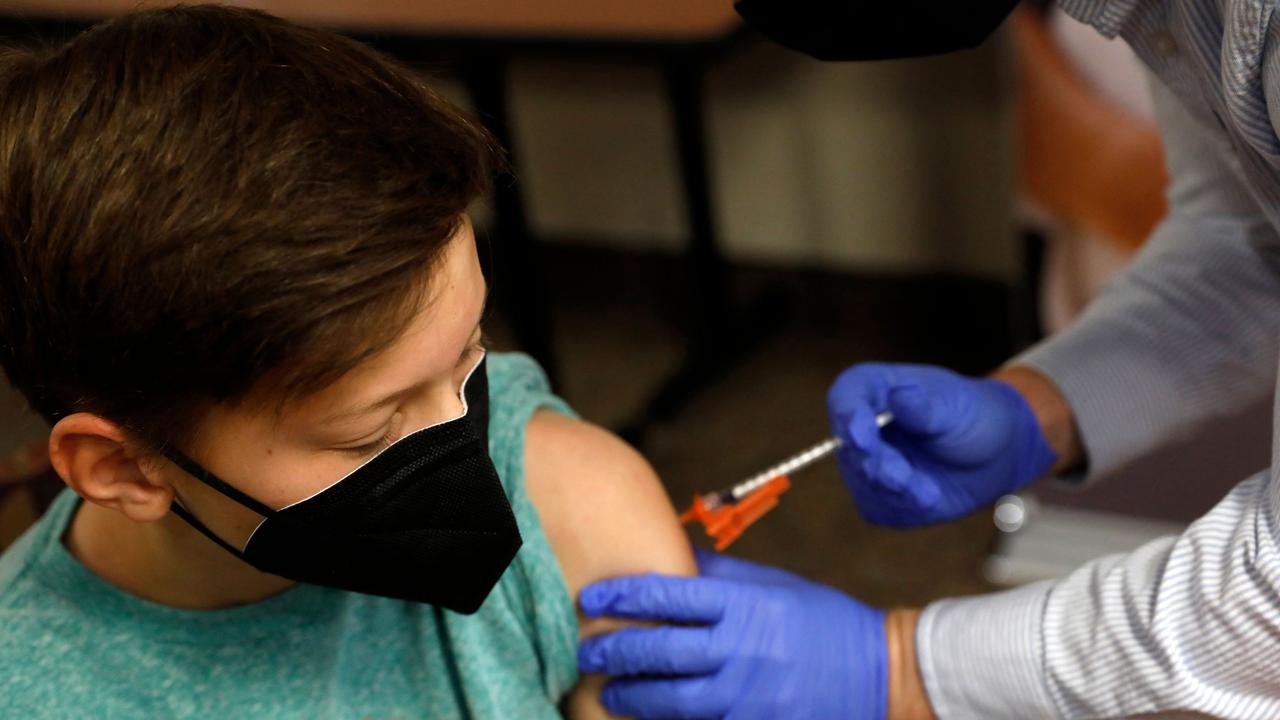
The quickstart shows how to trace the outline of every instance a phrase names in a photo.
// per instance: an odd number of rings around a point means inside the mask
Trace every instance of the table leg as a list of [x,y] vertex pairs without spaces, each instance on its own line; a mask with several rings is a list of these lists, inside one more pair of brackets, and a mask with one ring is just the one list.
[[686,255],[686,354],[679,368],[654,392],[638,420],[620,429],[621,435],[638,445],[651,425],[674,418],[701,393],[726,376],[777,326],[776,308],[761,303],[745,312],[735,304],[729,264],[721,249],[715,220],[705,121],[704,84],[707,61],[697,55],[675,57],[665,65],[664,75],[672,116],[690,234]]
[[528,223],[526,209],[518,183],[518,154],[511,133],[509,104],[507,97],[507,61],[491,48],[482,53],[465,57],[459,61],[459,75],[466,87],[478,116],[506,151],[512,174],[497,176],[493,191],[494,221],[492,235],[494,253],[489,270],[492,298],[511,324],[518,346],[541,363],[555,387],[558,373],[555,350],[552,312],[541,255]]

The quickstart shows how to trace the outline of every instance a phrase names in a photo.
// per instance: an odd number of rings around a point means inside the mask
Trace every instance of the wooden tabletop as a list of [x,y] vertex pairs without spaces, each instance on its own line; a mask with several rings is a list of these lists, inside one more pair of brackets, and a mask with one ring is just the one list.
[[[410,35],[534,39],[685,43],[722,40],[742,25],[729,0],[233,0],[224,4],[256,8],[299,22],[353,32],[387,32]],[[172,1],[134,0],[0,0],[0,15],[45,19],[96,20],[142,7],[176,4]]]

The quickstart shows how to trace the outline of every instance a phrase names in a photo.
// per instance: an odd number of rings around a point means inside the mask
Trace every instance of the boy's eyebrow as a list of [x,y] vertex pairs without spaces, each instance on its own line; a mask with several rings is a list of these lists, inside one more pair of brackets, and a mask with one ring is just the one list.
[[[339,412],[322,419],[318,424],[327,425],[349,418],[369,414],[398,401],[422,388],[428,381],[423,381],[400,390],[382,399],[359,408]],[[468,336],[468,342],[459,355],[459,362],[472,349],[473,344],[470,340],[480,329],[486,316],[488,294],[486,289],[486,304],[482,306],[478,321],[472,331]]]

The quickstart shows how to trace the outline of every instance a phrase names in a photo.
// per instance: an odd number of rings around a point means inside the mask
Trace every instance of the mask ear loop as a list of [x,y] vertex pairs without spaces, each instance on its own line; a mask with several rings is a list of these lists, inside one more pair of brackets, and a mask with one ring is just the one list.
[[[191,476],[223,495],[266,518],[276,515],[276,511],[228,484],[178,450],[170,448],[164,448],[163,455]],[[172,512],[221,547],[241,559],[245,558],[243,551],[234,547],[218,536],[180,503],[174,501],[170,508]]]
[[201,533],[228,552],[241,559],[246,559],[243,551],[234,547],[219,537],[200,521],[193,516],[185,507],[175,502],[171,505],[170,510],[175,514]]

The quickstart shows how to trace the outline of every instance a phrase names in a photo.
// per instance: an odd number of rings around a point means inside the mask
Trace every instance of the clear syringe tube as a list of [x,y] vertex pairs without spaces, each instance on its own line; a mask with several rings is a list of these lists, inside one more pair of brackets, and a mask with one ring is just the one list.
[[[736,503],[775,478],[784,475],[790,475],[814,463],[832,453],[843,445],[843,441],[838,437],[833,436],[735,485],[728,490],[717,493],[709,493],[703,497],[703,503],[712,509],[726,503]],[[876,416],[877,426],[882,428],[893,420],[893,413],[883,412]]]

